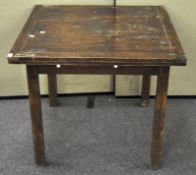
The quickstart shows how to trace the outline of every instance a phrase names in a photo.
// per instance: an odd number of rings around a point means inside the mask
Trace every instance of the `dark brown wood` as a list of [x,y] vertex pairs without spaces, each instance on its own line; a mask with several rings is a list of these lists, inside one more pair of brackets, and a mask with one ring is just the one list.
[[149,105],[150,93],[150,80],[151,76],[148,74],[144,74],[142,78],[143,78],[142,83],[142,93],[141,102],[141,106],[145,107]]
[[160,6],[157,12],[160,17],[160,18],[162,25],[162,26],[164,30],[166,34],[167,32],[167,36],[169,43],[170,41],[170,45],[174,48],[173,49],[176,54],[176,62],[181,64],[182,62],[186,62],[186,59],[184,51],[181,44],[174,27],[172,23],[172,22],[168,22],[168,20],[170,21],[170,18],[165,8],[160,8]]
[[152,169],[158,169],[160,168],[161,158],[161,151],[163,139],[163,132],[165,121],[166,105],[167,95],[169,76],[169,67],[160,67],[160,71],[158,76],[157,87],[156,100],[155,105],[155,109],[153,125],[152,141],[151,154],[151,165]]
[[95,102],[95,95],[88,95],[87,104],[87,108],[94,108]]
[[44,137],[42,120],[41,105],[40,97],[39,82],[38,74],[35,66],[27,66],[27,77],[28,81],[29,97],[30,106],[32,125],[32,130],[33,140],[34,146],[35,160],[38,166],[41,166],[45,164],[45,158],[44,141]]
[[73,64],[77,65],[86,64],[114,64],[141,65],[186,65],[186,59],[183,51],[174,29],[166,11],[161,6],[133,6],[129,7],[95,6],[36,6],[33,11],[32,14],[15,44],[10,52],[14,55],[8,57],[9,63],[32,64]]
[[52,106],[56,106],[58,105],[57,98],[57,83],[56,74],[52,73],[49,73],[48,76],[48,84],[49,100],[49,105]]
[[[32,123],[32,129],[36,164],[43,165],[45,161],[43,129],[39,88],[38,74],[49,74],[49,84],[50,104],[55,106],[57,98],[56,79],[56,74],[109,74],[114,75],[118,74],[127,75],[143,75],[143,81],[142,100],[149,101],[150,75],[158,75],[157,90],[153,128],[151,154],[151,164],[153,169],[158,169],[160,165],[164,123],[166,107],[166,102],[169,73],[169,67],[173,65],[186,65],[186,58],[174,28],[166,11],[162,6],[133,6],[129,7],[95,6],[51,6],[41,5],[35,7],[24,28],[15,43],[8,57],[9,63],[22,64],[27,64],[27,72]],[[89,106],[93,106],[94,100],[90,97],[88,103]]]
[[89,65],[83,66],[64,65],[58,68],[58,67],[52,65],[48,66],[41,65],[37,65],[36,67],[38,72],[41,74],[46,74],[50,73],[57,74],[122,74],[126,75],[130,74],[135,75],[141,75],[146,74],[157,75],[159,72],[159,67],[155,66],[130,66],[120,65],[117,67],[113,67],[117,65],[110,66],[106,66],[108,65],[102,66],[98,65],[94,66]]

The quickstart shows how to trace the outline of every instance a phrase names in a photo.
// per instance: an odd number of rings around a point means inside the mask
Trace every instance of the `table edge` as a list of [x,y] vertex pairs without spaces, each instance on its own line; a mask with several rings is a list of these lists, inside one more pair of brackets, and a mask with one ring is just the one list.
[[[67,64],[65,60],[64,62],[63,59],[54,62],[54,58],[48,58],[47,60],[43,61],[41,57],[37,59],[36,57],[36,63],[33,57],[19,57],[15,56],[15,52],[20,53],[18,50],[20,49],[17,47],[22,45],[21,40],[24,34],[28,32],[32,27],[33,26],[29,24],[34,18],[38,16],[41,8],[46,7],[58,7],[62,6],[71,7],[100,7],[104,7],[108,8],[109,7],[113,8],[130,7],[154,7],[158,9],[159,11],[164,24],[169,26],[170,30],[168,33],[168,37],[173,37],[170,35],[174,35],[175,41],[175,45],[179,47],[175,49],[176,55],[176,57],[172,60],[163,60],[159,59],[158,62],[156,59],[152,61],[147,61],[143,60],[138,63],[133,62],[129,61],[124,63],[134,65],[138,64],[143,65],[147,64],[160,65],[186,65],[187,63],[187,59],[185,55],[184,51],[179,40],[174,27],[168,14],[164,6],[160,5],[156,6],[150,5],[123,6],[119,6],[115,7],[106,5],[62,5],[58,4],[60,5],[35,5],[29,17],[22,30],[14,44],[10,52],[11,56],[8,55],[7,60],[8,58],[8,63],[13,64],[45,64],[49,61],[51,61],[52,62],[48,64],[55,64],[59,63],[63,64]],[[81,64],[84,62],[74,61],[76,62],[71,62],[71,64]],[[123,62],[117,61],[119,62],[110,63],[112,64],[116,63],[120,64],[124,64]],[[102,60],[103,64],[108,63],[108,60],[105,60],[105,63],[104,62],[104,60]],[[163,19],[166,18],[169,23],[168,23]],[[93,62],[92,60],[93,64],[97,64],[97,61]],[[91,62],[87,62],[87,64],[92,64]]]

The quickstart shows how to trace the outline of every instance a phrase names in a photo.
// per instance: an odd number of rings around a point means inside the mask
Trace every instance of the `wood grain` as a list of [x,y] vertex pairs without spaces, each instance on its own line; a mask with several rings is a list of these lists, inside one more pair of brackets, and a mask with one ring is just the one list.
[[53,107],[58,105],[57,98],[57,83],[56,74],[50,73],[48,75],[48,86],[49,100],[49,104],[52,108]]
[[142,85],[142,93],[141,102],[141,106],[145,107],[149,105],[150,93],[150,82],[151,76],[147,74],[145,74],[144,76],[143,74]]
[[39,81],[38,74],[35,67],[31,66],[27,66],[27,77],[28,81],[29,97],[30,109],[31,113],[32,127],[32,132],[34,147],[35,160],[37,165],[40,166],[44,165],[45,163],[45,152],[44,143],[43,124],[42,120],[41,103],[40,98]]
[[117,64],[142,65],[146,64],[159,65],[186,65],[186,59],[183,51],[172,24],[166,12],[162,7],[156,6],[142,6],[120,7],[98,6],[36,6],[33,11],[28,21],[16,42],[11,51],[14,54],[12,58],[8,58],[9,63],[40,64],[95,64]]
[[[30,107],[31,113],[33,138],[35,154],[35,158],[37,165],[43,165],[45,161],[44,141],[39,84],[38,74],[48,74],[50,101],[50,105],[56,105],[57,99],[56,74],[106,74],[143,75],[143,82],[142,99],[149,101],[150,75],[158,75],[157,89],[153,127],[151,154],[151,164],[153,169],[157,169],[160,167],[161,153],[166,106],[166,102],[169,74],[169,69],[171,65],[186,65],[186,58],[183,50],[174,28],[166,11],[163,7],[157,6],[142,6],[120,7],[98,6],[60,6],[36,6],[29,18],[24,28],[15,43],[11,51],[14,54],[9,54],[8,59],[9,63],[18,64],[26,64],[28,81]],[[90,96],[88,103],[89,108],[94,105],[94,97]],[[63,64],[57,67],[56,64]]]
[[151,165],[152,169],[159,169],[161,165],[161,155],[162,151],[163,133],[165,123],[165,119],[167,95],[168,86],[169,76],[169,67],[161,67],[160,70],[158,77],[157,85],[157,89],[155,107],[154,117],[153,126],[152,138],[151,155]]

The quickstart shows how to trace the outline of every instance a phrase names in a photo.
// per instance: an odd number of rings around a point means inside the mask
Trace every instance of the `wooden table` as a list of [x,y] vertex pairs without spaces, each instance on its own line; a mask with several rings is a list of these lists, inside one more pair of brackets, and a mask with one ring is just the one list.
[[56,74],[120,74],[143,75],[142,100],[142,104],[146,105],[149,99],[150,75],[158,75],[152,138],[151,157],[151,165],[154,170],[160,168],[161,149],[165,116],[169,73],[170,66],[186,65],[186,58],[173,26],[165,9],[159,6],[142,6],[120,7],[98,6],[45,6],[37,5],[34,9],[25,26],[14,45],[11,51],[8,55],[8,62],[14,64],[25,64],[27,69],[28,84],[29,90],[29,97],[31,113],[33,140],[34,144],[35,158],[37,165],[44,165],[45,160],[44,141],[42,118],[38,74],[48,74],[50,105],[54,107],[57,103]]

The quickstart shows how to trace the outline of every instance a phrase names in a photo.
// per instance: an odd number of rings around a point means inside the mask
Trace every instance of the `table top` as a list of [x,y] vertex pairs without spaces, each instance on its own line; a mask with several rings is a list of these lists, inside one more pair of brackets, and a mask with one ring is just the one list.
[[103,6],[52,6],[36,5],[14,45],[11,51],[8,55],[8,59],[9,63],[22,64],[35,64],[42,65],[59,64],[72,65],[105,64],[146,65],[154,65],[158,66],[167,65],[186,65],[186,58],[174,28],[166,11],[162,6],[121,6],[117,7]]

